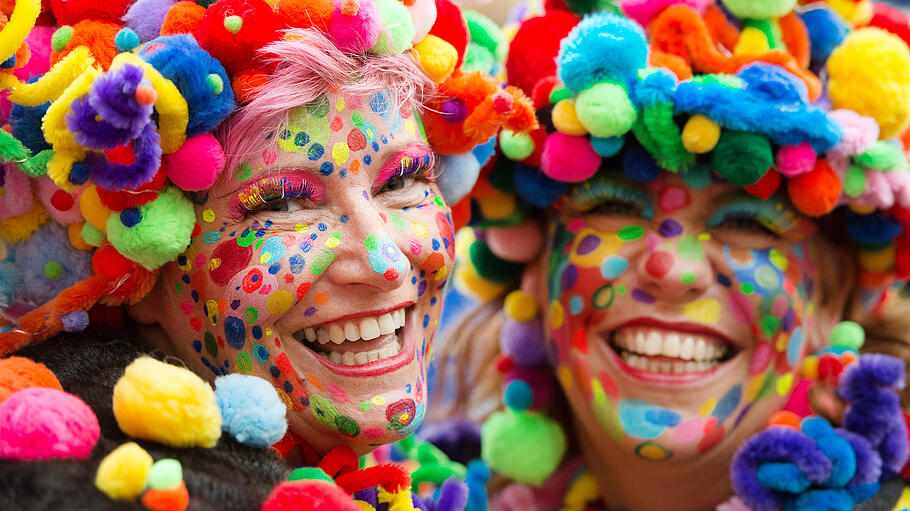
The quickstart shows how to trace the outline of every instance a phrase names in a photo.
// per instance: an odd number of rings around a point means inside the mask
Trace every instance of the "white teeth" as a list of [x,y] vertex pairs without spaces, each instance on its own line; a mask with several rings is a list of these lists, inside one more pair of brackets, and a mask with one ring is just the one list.
[[366,318],[361,321],[360,326],[360,331],[362,339],[366,340],[370,340],[379,337],[380,333],[379,324],[375,318]]
[[342,364],[347,365],[356,365],[354,354],[351,352],[345,352],[342,356]]
[[326,353],[318,352],[319,355],[337,364],[350,366],[361,365],[387,358],[393,357],[399,354],[402,347],[396,336],[392,341],[379,349],[356,353],[350,352],[341,353],[337,352]]
[[647,349],[647,343],[646,338],[644,332],[638,331],[635,336],[634,351],[641,353],[646,353]]
[[311,341],[311,342],[316,340],[316,334],[315,329],[311,328],[306,328],[304,331],[305,338],[309,341]]
[[[677,373],[709,370],[718,365],[727,354],[730,348],[722,339],[697,335],[681,335],[675,332],[652,328],[628,328],[615,332],[612,343],[622,354],[628,365],[637,369],[663,373]],[[679,359],[679,362],[648,359],[656,356]],[[682,361],[691,361],[693,365],[686,365]]]
[[326,344],[330,339],[329,335],[328,330],[324,328],[319,328],[316,333],[317,335],[317,339],[320,344]]
[[392,313],[396,328],[402,327],[405,323],[405,316],[404,309],[397,309]]
[[663,348],[662,355],[669,357],[678,357],[680,349],[680,336],[675,334],[670,334],[664,337]]
[[719,363],[717,360],[697,362],[693,361],[676,361],[672,362],[668,361],[651,360],[646,357],[633,354],[627,352],[623,352],[622,357],[626,365],[634,369],[661,374],[678,374],[700,372],[708,371],[716,367]]
[[387,313],[382,315],[378,319],[378,325],[379,331],[381,335],[386,335],[391,333],[395,331],[396,327],[396,323],[391,314]]
[[330,361],[337,364],[341,364],[342,362],[342,354],[338,352],[331,352],[328,357]]
[[707,347],[705,342],[703,339],[699,339],[695,342],[694,355],[694,359],[698,361],[699,360],[705,360],[707,353],[706,354]]
[[692,360],[694,353],[694,339],[691,337],[685,337],[682,342],[680,349],[680,357],[684,360]]
[[661,334],[655,331],[651,331],[647,336],[646,349],[645,354],[650,355],[657,355],[661,353],[662,343],[662,338]]
[[357,365],[365,364],[369,361],[369,357],[367,352],[359,352],[354,355],[354,359]]
[[340,326],[336,325],[331,325],[329,328],[329,337],[334,344],[340,344],[345,341],[345,334],[343,330]]
[[349,341],[355,341],[360,339],[360,331],[358,327],[353,323],[346,323],[344,327],[344,331],[345,339]]

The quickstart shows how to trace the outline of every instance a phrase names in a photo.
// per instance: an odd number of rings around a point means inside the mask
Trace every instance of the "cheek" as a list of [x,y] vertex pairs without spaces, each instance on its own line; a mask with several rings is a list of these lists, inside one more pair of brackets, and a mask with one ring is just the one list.
[[411,283],[418,286],[418,296],[422,296],[428,291],[434,294],[438,294],[447,280],[454,261],[455,251],[453,226],[449,209],[438,195],[430,194],[425,202],[418,206],[402,212],[390,214],[387,221],[387,230],[401,252],[405,269],[408,261],[417,274],[411,276]]

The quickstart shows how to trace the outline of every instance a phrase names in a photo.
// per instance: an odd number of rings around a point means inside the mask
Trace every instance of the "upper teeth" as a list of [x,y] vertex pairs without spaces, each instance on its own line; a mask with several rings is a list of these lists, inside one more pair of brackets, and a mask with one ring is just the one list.
[[713,361],[722,359],[727,354],[729,346],[722,340],[697,334],[684,334],[647,328],[628,328],[616,332],[614,340],[615,345],[624,350],[641,355],[662,356],[684,360],[705,361]]
[[394,332],[405,325],[405,310],[401,308],[394,311],[377,316],[360,318],[360,319],[325,325],[315,328],[306,328],[293,334],[298,340],[317,341],[321,344],[325,344],[331,341],[336,344],[340,344],[346,341],[371,340]]

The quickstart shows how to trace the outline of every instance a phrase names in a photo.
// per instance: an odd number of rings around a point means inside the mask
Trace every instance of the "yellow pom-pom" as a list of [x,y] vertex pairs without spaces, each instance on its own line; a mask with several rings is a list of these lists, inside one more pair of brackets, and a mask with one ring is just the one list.
[[95,477],[95,486],[110,498],[128,500],[134,499],[141,494],[145,486],[145,480],[148,472],[153,463],[153,459],[144,449],[134,442],[129,442],[118,447],[104,458],[99,465]]
[[895,261],[895,248],[894,244],[890,244],[876,251],[869,250],[860,250],[859,255],[859,262],[861,267],[870,271],[879,273],[888,271],[893,268]]
[[862,215],[866,215],[874,213],[878,209],[874,206],[856,203],[852,203],[848,205],[850,210],[858,214]]
[[96,187],[93,185],[86,188],[80,196],[79,201],[80,210],[85,220],[96,229],[102,232],[106,232],[106,226],[108,218],[111,214],[111,210],[104,206],[99,197]]
[[682,142],[687,151],[694,154],[703,154],[712,151],[718,142],[721,133],[721,129],[719,125],[708,117],[699,114],[691,117],[687,122],[682,133]]
[[95,248],[85,242],[81,234],[85,222],[80,222],[76,223],[68,224],[68,237],[72,246],[78,250],[88,251]]
[[887,139],[899,134],[910,124],[910,51],[904,41],[895,35],[877,28],[864,28],[851,33],[832,54],[827,63],[829,79],[829,93],[833,107],[853,110],[860,114],[874,118],[879,123],[881,139]]
[[802,372],[802,376],[811,380],[818,380],[819,376],[818,368],[819,362],[819,358],[813,355],[811,355],[806,357],[803,363]]
[[424,70],[433,81],[437,83],[441,83],[447,79],[453,72],[459,55],[453,45],[442,39],[429,33],[425,38],[415,45],[414,50],[419,57],[420,63]]
[[466,263],[456,265],[455,278],[455,285],[464,293],[475,297],[482,302],[487,302],[501,295],[507,288],[508,284],[495,283],[482,278],[476,271],[470,261],[468,248],[477,239],[471,228],[462,228],[456,235],[456,259]]
[[767,36],[761,31],[754,27],[745,27],[742,31],[738,40],[734,48],[734,56],[752,55],[756,55],[769,51],[769,46]]
[[588,130],[580,121],[577,114],[574,100],[570,99],[563,99],[556,103],[552,110],[551,116],[554,127],[561,132],[570,135],[583,136],[587,134]]
[[538,316],[538,306],[533,296],[521,290],[516,290],[508,294],[504,301],[503,310],[507,316],[517,321],[530,321]]
[[864,26],[871,20],[874,14],[872,4],[869,0],[827,0],[827,4],[844,20],[855,26]]
[[19,243],[28,239],[32,234],[35,231],[49,219],[49,217],[40,200],[35,198],[31,209],[27,212],[21,215],[0,222],[0,239],[12,245]]
[[507,218],[515,212],[517,204],[514,195],[493,190],[493,193],[480,197],[476,197],[475,200],[483,216],[489,220],[497,220]]
[[118,424],[123,432],[133,437],[151,440],[175,447],[213,447],[220,437],[222,421],[213,390],[208,384],[189,370],[144,356],[135,360],[126,368],[124,376],[115,385],[113,393],[113,411]]

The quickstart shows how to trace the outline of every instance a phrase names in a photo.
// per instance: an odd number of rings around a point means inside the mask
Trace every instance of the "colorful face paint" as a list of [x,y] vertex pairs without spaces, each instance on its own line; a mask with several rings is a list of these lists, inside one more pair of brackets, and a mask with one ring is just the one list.
[[620,460],[624,455],[655,462],[697,456],[733,434],[740,440],[764,426],[770,414],[780,409],[807,349],[806,327],[812,320],[816,272],[812,222],[796,214],[784,200],[759,201],[725,184],[712,184],[697,190],[675,175],[645,186],[627,182],[623,178],[602,174],[569,190],[562,201],[564,214],[551,222],[547,277],[549,301],[545,326],[555,354],[557,375],[584,427]]
[[363,452],[372,446],[397,440],[417,429],[426,409],[426,364],[439,317],[442,293],[455,253],[450,211],[432,181],[436,157],[426,146],[418,117],[410,107],[396,108],[385,92],[362,98],[330,95],[289,113],[290,122],[263,143],[262,155],[236,168],[232,180],[217,185],[197,208],[199,229],[186,253],[163,270],[164,297],[174,307],[159,321],[172,339],[180,341],[180,355],[201,374],[219,375],[235,372],[255,374],[272,382],[289,409],[290,428],[320,452],[344,442]]

